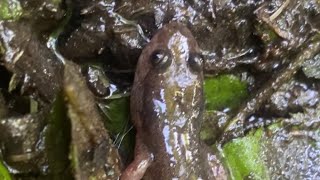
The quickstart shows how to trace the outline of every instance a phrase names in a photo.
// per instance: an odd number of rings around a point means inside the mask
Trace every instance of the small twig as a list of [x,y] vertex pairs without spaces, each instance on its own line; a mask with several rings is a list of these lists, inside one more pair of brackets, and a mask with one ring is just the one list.
[[269,18],[270,21],[274,21],[283,11],[289,4],[291,0],[287,0],[276,10],[277,11],[273,13]]
[[250,115],[257,111],[263,104],[265,102],[269,99],[271,95],[279,89],[283,84],[291,79],[296,73],[305,61],[314,57],[318,53],[320,52],[320,41],[313,39],[296,57],[288,66],[288,67],[279,72],[280,73],[270,80],[252,97],[244,105],[240,107],[237,115],[228,123],[224,129],[222,136],[220,136],[219,142],[223,143],[232,138],[238,137],[243,135],[244,131],[243,127],[245,119]]

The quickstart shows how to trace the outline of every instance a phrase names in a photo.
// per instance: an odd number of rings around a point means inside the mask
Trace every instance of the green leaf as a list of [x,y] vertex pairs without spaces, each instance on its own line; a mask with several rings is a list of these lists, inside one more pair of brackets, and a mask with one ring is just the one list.
[[121,97],[116,99],[112,99],[106,102],[102,103],[99,104],[100,109],[102,110],[106,117],[106,126],[109,131],[113,134],[114,138],[114,142],[116,146],[120,149],[120,151],[124,152],[123,154],[129,155],[129,157],[127,158],[131,158],[130,156],[133,152],[134,146],[134,137],[133,127],[131,123],[130,122],[130,115],[129,117],[130,112],[129,97],[123,96]]
[[247,91],[247,83],[243,82],[237,77],[233,75],[222,75],[215,78],[209,78],[205,79],[204,89],[206,101],[206,109],[209,110],[217,110],[225,108],[235,108],[240,105],[241,101],[247,97],[248,96]]
[[106,104],[103,109],[104,114],[106,115],[108,119],[106,123],[106,127],[107,126],[109,131],[113,133],[118,133],[124,130],[122,129],[129,120],[130,109],[129,104],[129,98],[118,98],[120,99],[115,99],[110,101],[107,103]]
[[19,1],[15,0],[1,0],[0,3],[0,20],[15,20],[19,18],[22,14],[22,9]]
[[0,162],[0,179],[3,180],[11,180],[12,179],[9,173],[9,172],[5,166],[2,162],[1,160]]
[[226,144],[223,148],[223,153],[225,157],[226,163],[230,171],[231,177],[232,179],[237,180],[247,179],[249,176],[251,180],[252,179],[267,179],[268,175],[267,168],[264,163],[261,157],[261,147],[260,140],[264,132],[260,129],[255,132],[251,132],[245,137],[236,139]]
[[48,157],[50,173],[52,179],[69,178],[71,177],[71,172],[69,168],[70,162],[68,158],[70,138],[70,122],[67,116],[66,108],[64,102],[63,95],[59,94],[56,99],[54,103],[48,118],[48,125],[46,131],[46,140],[45,138],[46,145],[46,149]]

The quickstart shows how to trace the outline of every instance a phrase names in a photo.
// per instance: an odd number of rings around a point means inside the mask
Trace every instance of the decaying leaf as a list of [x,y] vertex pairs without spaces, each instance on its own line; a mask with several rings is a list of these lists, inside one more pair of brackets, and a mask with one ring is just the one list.
[[120,174],[121,164],[117,149],[114,147],[97,109],[94,99],[94,97],[87,87],[84,79],[80,73],[80,69],[76,64],[66,61],[64,73],[64,92],[67,100],[68,114],[71,120],[71,155],[73,166],[75,173],[74,175],[76,179],[117,179]]

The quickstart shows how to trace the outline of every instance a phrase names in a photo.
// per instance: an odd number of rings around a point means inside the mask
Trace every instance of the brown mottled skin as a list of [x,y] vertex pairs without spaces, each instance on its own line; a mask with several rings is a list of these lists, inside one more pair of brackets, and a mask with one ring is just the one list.
[[[177,23],[170,23],[161,28],[155,35],[150,42],[144,49],[139,59],[131,96],[131,113],[133,122],[137,132],[136,138],[135,157],[133,162],[126,168],[121,177],[122,180],[152,179],[167,180],[172,179],[226,179],[226,174],[224,169],[221,164],[217,159],[200,140],[200,128],[204,105],[203,90],[203,80],[202,63],[198,45],[191,33],[186,27]],[[168,58],[158,58],[164,61],[158,61],[155,57],[156,51]]]

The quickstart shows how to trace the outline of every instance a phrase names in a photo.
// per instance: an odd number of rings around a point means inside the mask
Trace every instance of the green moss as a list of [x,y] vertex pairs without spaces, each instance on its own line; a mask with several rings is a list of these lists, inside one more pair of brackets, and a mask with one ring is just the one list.
[[52,2],[54,5],[59,6],[62,2],[62,0],[52,0]]
[[22,14],[22,9],[19,1],[15,0],[1,0],[0,3],[0,20],[15,20],[19,18]]
[[9,173],[9,172],[5,166],[2,162],[1,160],[0,162],[0,179],[3,180],[11,180],[12,179]]
[[230,108],[234,108],[238,106],[239,106],[240,102],[247,97],[247,83],[243,82],[237,77],[233,75],[222,75],[215,78],[211,78],[205,79],[204,89],[205,93],[206,101],[206,109],[209,110],[217,110],[229,107]]
[[269,179],[267,169],[260,155],[261,153],[261,147],[260,140],[264,131],[259,130],[252,134],[252,132],[245,137],[234,140],[226,144],[223,148],[223,153],[225,157],[226,163],[230,171],[231,178],[237,180],[241,180],[250,177],[250,179]]
[[267,129],[273,133],[275,133],[279,130],[281,129],[281,124],[279,123],[273,123],[275,124],[271,124],[270,127],[269,125]]

